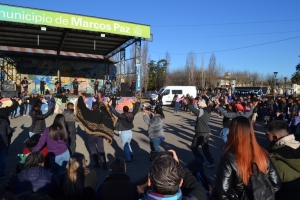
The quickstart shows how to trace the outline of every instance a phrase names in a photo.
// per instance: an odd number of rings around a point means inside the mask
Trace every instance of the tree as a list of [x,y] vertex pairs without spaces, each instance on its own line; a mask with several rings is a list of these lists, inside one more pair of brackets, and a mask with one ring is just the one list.
[[166,59],[162,59],[157,62],[157,63],[153,60],[152,59],[148,65],[147,70],[149,82],[148,80],[148,89],[151,90],[155,90],[159,89],[164,86],[166,77],[166,73],[168,65]]
[[297,66],[296,64],[296,72],[293,74],[291,78],[291,82],[298,85],[300,82],[300,62]]
[[184,81],[187,85],[191,86],[196,84],[196,69],[197,55],[193,52],[192,51],[188,53],[186,59],[186,63],[184,72]]
[[292,75],[291,80],[291,81],[294,85],[295,84],[299,85],[300,83],[300,72],[296,72]]
[[148,90],[155,90],[156,88],[155,89],[156,85],[156,65],[154,60],[151,60],[149,64],[148,62],[147,68],[148,78],[148,87],[147,85]]
[[224,74],[224,70],[222,66],[220,65],[221,64],[217,65],[216,58],[214,54],[212,54],[210,58],[209,63],[206,74],[206,83],[208,84],[208,88],[213,89],[216,87],[219,80],[219,77],[222,75],[220,74]]
[[159,89],[163,87],[165,83],[166,75],[168,64],[168,63],[166,59],[162,59],[157,62],[157,76],[156,89]]

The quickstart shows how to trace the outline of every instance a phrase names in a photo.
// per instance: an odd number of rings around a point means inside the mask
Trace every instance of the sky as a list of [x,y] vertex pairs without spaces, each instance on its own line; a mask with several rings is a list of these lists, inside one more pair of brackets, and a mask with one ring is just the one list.
[[278,77],[286,76],[290,78],[295,71],[295,67],[300,61],[300,0],[245,0],[241,1],[235,0],[211,0],[207,1],[201,0],[153,0],[149,1],[137,0],[112,0],[108,1],[98,0],[67,0],[61,1],[55,0],[49,1],[1,0],[1,3],[56,11],[87,15],[150,25],[153,36],[153,42],[149,43],[149,53],[152,60],[164,59],[167,51],[171,56],[170,70],[184,67],[187,54],[192,51],[197,54],[197,63],[200,68],[202,56],[207,67],[210,56],[214,53],[218,63],[228,71],[245,70],[262,74],[273,74],[274,70],[278,72]]

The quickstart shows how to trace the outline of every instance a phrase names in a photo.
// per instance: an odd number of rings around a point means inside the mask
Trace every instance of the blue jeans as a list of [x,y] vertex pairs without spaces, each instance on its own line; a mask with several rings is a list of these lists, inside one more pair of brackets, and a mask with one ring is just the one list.
[[175,102],[175,108],[174,113],[177,113],[179,109],[180,103],[179,102]]
[[226,143],[228,138],[227,137],[229,133],[229,128],[223,128],[220,134],[220,135],[225,143]]
[[115,92],[115,87],[112,87],[111,89],[111,93],[114,94]]
[[161,151],[159,147],[161,142],[161,139],[159,138],[150,138],[150,145],[151,151],[155,151],[160,152]]
[[0,176],[4,176],[5,175],[6,163],[6,154],[8,146],[7,145],[3,145],[1,146],[0,147]]
[[63,173],[65,170],[65,168],[70,158],[70,154],[68,150],[63,153],[55,156],[52,152],[49,152],[50,156],[49,155],[51,167],[51,173],[53,173],[58,179],[59,174]]
[[32,107],[32,105],[28,104],[27,107],[28,105],[27,109],[27,113],[25,114],[29,115]]
[[121,131],[120,135],[123,148],[125,155],[126,162],[127,161],[131,161],[131,154],[133,157],[133,154],[130,144],[132,137],[132,132],[131,130],[127,130],[125,131]]

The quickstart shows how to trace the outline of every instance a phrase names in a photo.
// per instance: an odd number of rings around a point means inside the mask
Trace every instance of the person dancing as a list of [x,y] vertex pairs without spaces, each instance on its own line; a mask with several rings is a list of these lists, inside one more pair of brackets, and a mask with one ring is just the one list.
[[116,130],[120,131],[121,143],[122,143],[123,149],[125,154],[126,162],[130,162],[134,159],[134,155],[131,148],[130,144],[132,137],[132,130],[134,126],[133,123],[134,117],[137,113],[140,106],[140,105],[139,101],[137,101],[135,106],[133,112],[129,112],[129,108],[128,106],[124,106],[123,108],[123,112],[122,114],[118,113],[112,105],[112,103],[110,100],[110,108],[112,112],[118,119],[116,126]]
[[98,149],[100,156],[100,160],[103,164],[103,169],[107,169],[106,159],[105,154],[103,143],[103,138],[105,138],[110,145],[112,143],[112,139],[114,135],[115,118],[113,116],[106,105],[101,101],[98,103],[94,102],[93,110],[89,110],[86,106],[84,101],[84,97],[81,92],[78,92],[77,108],[76,119],[84,128],[88,136],[88,141],[90,152],[96,163],[94,167],[98,168],[100,167],[97,149]]
[[[210,129],[209,124],[212,108],[211,106],[207,107],[206,103],[203,101],[198,105],[201,109],[197,109],[192,106],[194,105],[189,105],[188,99],[186,97],[183,101],[184,105],[188,105],[188,109],[190,110],[197,116],[196,121],[195,131],[195,135],[192,141],[191,148],[193,153],[195,157],[201,159],[205,166],[207,164],[207,168],[211,168],[215,167],[215,164],[210,152],[208,143],[210,135]],[[204,158],[200,153],[198,149],[200,145],[201,145],[204,155],[208,163],[204,162]]]
[[149,127],[148,132],[150,140],[150,147],[151,151],[155,151],[159,152],[161,151],[159,147],[162,140],[163,141],[164,140],[163,121],[163,120],[165,117],[163,113],[163,111],[161,107],[155,107],[154,112],[154,116],[150,117],[148,114],[150,114],[150,112],[149,110],[147,115],[146,109],[145,111],[144,109],[143,118],[143,119],[145,122]]

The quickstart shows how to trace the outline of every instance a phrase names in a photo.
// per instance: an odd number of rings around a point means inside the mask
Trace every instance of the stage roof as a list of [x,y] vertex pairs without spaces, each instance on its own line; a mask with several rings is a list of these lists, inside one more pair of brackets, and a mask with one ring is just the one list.
[[150,38],[150,26],[141,24],[112,20],[73,14],[43,10],[0,4],[0,45],[5,46],[19,47],[52,50],[56,51],[59,56],[62,51],[66,52],[70,52],[108,56],[109,57],[118,52],[121,48],[125,48],[133,43],[138,39],[143,38]]

